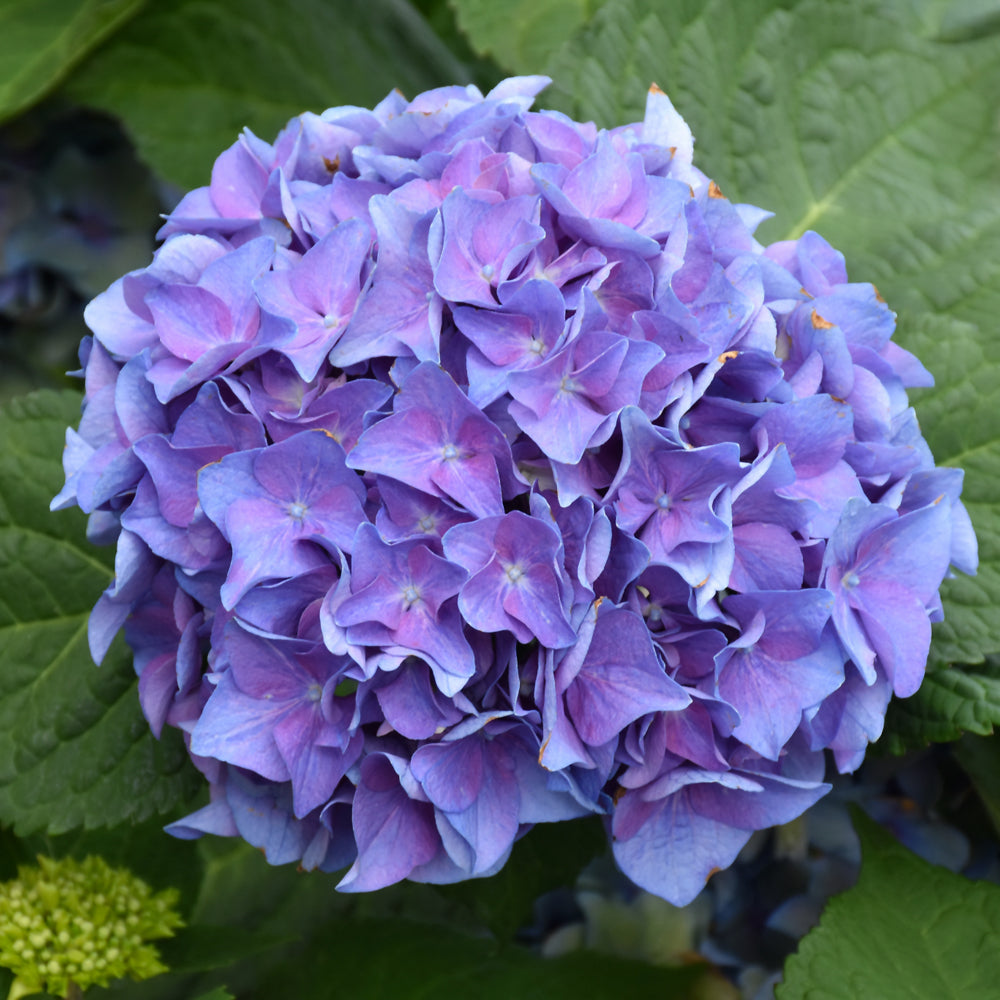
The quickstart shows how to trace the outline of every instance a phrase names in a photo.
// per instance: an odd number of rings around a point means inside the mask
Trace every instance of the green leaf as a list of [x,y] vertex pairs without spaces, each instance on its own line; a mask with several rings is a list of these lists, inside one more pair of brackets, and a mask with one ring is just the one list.
[[939,38],[946,41],[964,41],[975,38],[1000,30],[1000,4],[995,0],[957,0],[948,6],[941,19],[938,34]]
[[196,1000],[235,1000],[235,997],[225,987],[217,987],[209,992],[199,996]]
[[987,736],[1000,721],[1000,661],[988,659],[983,667],[958,667],[928,672],[920,689],[910,698],[903,700],[895,699],[889,706],[882,743],[889,752],[898,754],[935,742],[945,742],[958,739],[964,731]]
[[173,973],[197,972],[228,967],[241,959],[258,956],[272,948],[296,940],[292,934],[278,935],[262,933],[250,928],[234,926],[218,926],[195,924],[180,930],[171,938],[159,943],[158,949],[164,962]]
[[[918,418],[938,463],[966,468],[965,499],[980,541],[980,575],[948,582],[943,589],[945,624],[935,628],[932,660],[975,662],[1000,649],[995,610],[1000,603],[1000,425],[1000,361],[994,346],[996,318],[1000,315],[1000,183],[996,94],[1000,89],[1000,36],[970,14],[971,0],[960,5],[971,28],[960,41],[943,42],[937,37],[941,6],[917,0],[890,5],[873,0],[708,0],[681,0],[666,5],[640,0],[607,0],[588,25],[551,56],[547,70],[556,80],[555,103],[570,114],[613,126],[641,118],[647,87],[654,81],[665,89],[696,135],[696,162],[733,201],[749,201],[776,212],[757,234],[766,242],[815,229],[845,254],[852,279],[874,281],[899,316],[897,341],[917,354],[938,380],[934,391],[913,393]],[[979,13],[997,6],[981,3]]]
[[543,61],[564,39],[586,22],[594,5],[594,0],[513,0],[507,3],[498,3],[494,0],[449,0],[459,25],[474,49],[481,55],[491,56],[503,67],[514,72],[527,74],[539,72]]
[[1000,887],[986,882],[975,882],[919,859],[860,811],[855,813],[855,825],[861,838],[863,858],[858,885],[830,902],[817,926],[801,941],[797,953],[786,962],[783,984],[776,988],[777,1000],[856,1000],[860,997],[901,997],[954,1000],[995,995],[1000,975],[1000,950],[997,946],[1000,923]]
[[152,737],[140,711],[130,656],[120,640],[100,668],[92,664],[86,636],[88,613],[111,577],[110,554],[93,549],[85,539],[84,517],[77,511],[49,514],[49,501],[62,484],[61,453],[66,425],[79,419],[79,394],[39,392],[0,408],[0,645],[4,652],[0,680],[0,822],[12,824],[21,835],[43,828],[55,834],[80,826],[94,827],[141,820],[172,807],[200,783],[177,733],[172,731],[159,742]]
[[37,101],[56,85],[82,57],[117,30],[140,9],[145,0],[5,0],[0,5],[0,121],[6,120]]
[[[333,982],[339,994],[357,1000],[379,1000],[389,997],[423,1000],[447,996],[474,997],[478,1000],[554,1000],[584,996],[591,1000],[614,1000],[633,996],[688,997],[705,970],[697,967],[667,968],[582,951],[547,960],[517,947],[500,948],[490,939],[472,937],[448,926],[399,920],[334,920],[324,925],[315,945],[292,962],[278,967],[263,983],[259,995],[293,995],[304,1000],[326,1000]],[[364,961],[344,962],[344,955],[364,956]]]
[[451,53],[406,0],[336,0],[302,0],[291,7],[280,0],[162,0],[145,11],[83,66],[66,87],[69,97],[119,116],[135,141],[142,157],[167,179],[186,188],[207,184],[214,159],[234,142],[245,125],[269,142],[289,119],[308,109],[317,112],[338,104],[374,105],[395,87],[411,95],[436,85],[468,82],[469,72]]

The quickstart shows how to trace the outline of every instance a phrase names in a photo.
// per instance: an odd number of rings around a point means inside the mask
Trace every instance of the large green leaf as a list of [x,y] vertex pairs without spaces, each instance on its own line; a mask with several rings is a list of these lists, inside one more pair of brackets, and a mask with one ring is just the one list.
[[802,940],[798,950],[785,965],[784,983],[776,989],[777,1000],[848,1000],[903,997],[945,1000],[995,996],[1000,974],[1000,886],[972,881],[921,860],[859,811],[854,820],[862,841],[863,861],[858,885],[829,903],[817,927]]
[[909,699],[892,701],[887,715],[883,744],[891,753],[901,753],[935,742],[945,742],[957,739],[964,731],[987,736],[1000,722],[1000,662],[990,659],[981,667],[954,667],[950,669],[932,671],[927,674],[920,689]]
[[[478,1000],[555,1000],[585,996],[590,1000],[614,1000],[632,996],[686,997],[694,995],[693,986],[704,974],[704,969],[690,966],[683,969],[666,968],[582,951],[552,959],[540,958],[524,949],[498,946],[493,940],[470,936],[450,926],[396,920],[337,919],[325,925],[314,947],[291,963],[278,967],[264,982],[260,996],[291,995],[307,1000],[323,1000],[330,995],[330,984],[335,982],[338,993],[353,1000],[379,1000],[389,997],[423,1000],[445,996],[474,997]],[[364,956],[363,962],[344,961],[344,956]]]
[[0,121],[7,119],[35,102],[58,83],[84,55],[124,24],[143,4],[146,0],[3,0],[0,4]]
[[479,54],[491,56],[506,69],[519,73],[536,73],[554,48],[574,31],[585,23],[597,0],[516,0],[506,3],[498,3],[493,0],[449,0],[459,25],[473,47]]
[[79,419],[79,394],[42,392],[13,401],[0,411],[0,646],[0,820],[24,834],[44,827],[54,834],[79,826],[95,827],[142,819],[173,806],[198,783],[177,733],[171,732],[158,742],[152,737],[138,707],[136,680],[126,648],[119,642],[99,669],[90,659],[86,635],[88,613],[111,577],[109,554],[94,550],[85,540],[83,515],[75,511],[49,514],[48,503],[63,481],[60,458],[66,425]]
[[290,118],[306,110],[318,112],[339,103],[371,106],[395,87],[411,94],[435,85],[467,82],[469,72],[448,50],[406,0],[302,0],[290,6],[278,0],[164,0],[150,7],[83,66],[68,84],[68,96],[119,116],[136,142],[141,155],[161,174],[184,188],[207,184],[213,159],[234,142],[244,125],[269,141]]
[[897,340],[916,352],[938,380],[934,392],[914,393],[918,416],[938,463],[966,468],[965,498],[981,543],[979,577],[948,582],[944,589],[946,624],[935,629],[934,660],[977,662],[1000,647],[995,608],[1000,604],[1000,420],[1000,362],[994,349],[995,325],[1000,312],[1000,182],[996,93],[1000,91],[1000,34],[991,31],[997,4],[967,0],[957,5],[915,0],[889,5],[872,0],[708,0],[679,0],[665,5],[646,0],[610,0],[550,60],[555,102],[576,117],[594,117],[605,126],[641,118],[647,88],[654,80],[666,90],[697,136],[696,161],[733,200],[752,202],[776,212],[758,234],[765,240],[795,237],[811,227],[845,253],[853,280],[873,280],[899,315]]

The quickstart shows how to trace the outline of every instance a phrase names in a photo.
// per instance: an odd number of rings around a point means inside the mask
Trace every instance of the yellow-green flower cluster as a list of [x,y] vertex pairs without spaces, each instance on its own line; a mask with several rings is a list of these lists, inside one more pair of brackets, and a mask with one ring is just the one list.
[[126,975],[140,981],[166,971],[155,948],[146,941],[171,936],[183,922],[176,910],[178,891],[173,889],[154,893],[149,886],[126,869],[111,868],[101,857],[92,856],[80,861],[70,858],[56,860],[39,856],[37,866],[19,868],[19,878],[0,885],[0,964],[14,971],[16,977],[7,1000],[41,991],[61,996],[94,985],[104,985]]

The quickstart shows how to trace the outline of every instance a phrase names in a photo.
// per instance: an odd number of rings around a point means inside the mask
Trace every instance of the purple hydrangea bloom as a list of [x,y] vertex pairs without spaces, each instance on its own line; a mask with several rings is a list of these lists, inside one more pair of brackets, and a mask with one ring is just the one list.
[[843,258],[815,232],[765,248],[752,233],[766,212],[730,202],[692,163],[692,135],[664,93],[651,89],[643,122],[609,131],[529,108],[545,78],[508,79],[488,94],[458,86],[294,119],[270,145],[247,132],[217,161],[208,185],[187,195],[168,218],[153,262],[102,292],[87,310],[84,417],[66,439],[66,484],[53,506],[78,505],[91,515],[94,537],[117,540],[116,578],[94,609],[89,636],[97,659],[123,624],[135,654],[140,700],[154,732],[177,726],[211,787],[211,804],[170,828],[177,836],[236,835],[263,849],[270,861],[345,872],[340,888],[362,892],[405,879],[443,882],[493,874],[532,824],[605,814],[619,866],[636,883],[682,905],[735,856],[754,830],[791,820],[824,794],[824,750],[850,771],[881,731],[887,701],[919,687],[949,567],[975,572],[976,540],[960,500],[961,471],[935,468],[905,393],[931,376],[891,339],[896,319],[871,285],[849,283]]

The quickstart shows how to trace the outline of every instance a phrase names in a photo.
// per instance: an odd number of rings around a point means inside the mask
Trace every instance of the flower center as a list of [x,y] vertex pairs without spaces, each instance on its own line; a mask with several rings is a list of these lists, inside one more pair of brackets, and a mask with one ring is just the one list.
[[417,525],[422,532],[430,534],[435,533],[436,523],[435,519],[429,514],[426,514],[421,517],[417,523]]
[[506,576],[511,583],[517,584],[524,575],[524,571],[520,564],[512,564],[505,567]]
[[845,574],[842,578],[842,586],[848,590],[853,589],[860,584],[860,579],[856,572],[852,570]]
[[492,263],[485,263],[481,270],[481,274],[486,281],[491,281],[495,273],[495,269]]
[[454,444],[449,443],[444,446],[441,453],[444,460],[449,461],[457,459],[459,456],[459,452],[457,448]]
[[323,324],[325,328],[330,329],[336,325],[338,321],[338,317],[331,313],[327,313],[323,318]]
[[656,504],[659,509],[663,511],[667,511],[670,510],[672,502],[670,496],[665,493],[661,493],[656,499]]
[[301,523],[308,511],[307,505],[301,502],[297,501],[289,504],[287,508],[288,516],[294,520]]
[[402,588],[402,594],[403,600],[407,608],[418,602],[420,599],[420,591],[412,584],[408,584]]
[[313,683],[308,688],[306,694],[309,701],[313,703],[316,703],[320,701],[322,697],[322,687],[317,683]]

